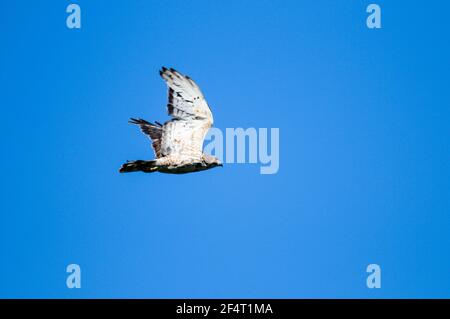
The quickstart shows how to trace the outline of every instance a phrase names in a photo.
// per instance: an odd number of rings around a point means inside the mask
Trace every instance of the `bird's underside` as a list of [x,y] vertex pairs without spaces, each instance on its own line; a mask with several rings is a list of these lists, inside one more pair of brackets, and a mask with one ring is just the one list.
[[119,171],[121,173],[141,171],[146,173],[155,172],[181,174],[205,170],[222,165],[218,159],[202,152],[203,141],[207,132],[212,125],[213,119],[210,109],[199,88],[193,80],[172,69],[163,68],[160,72],[161,77],[165,80],[168,86],[168,99],[167,110],[172,119],[162,124],[158,122],[151,123],[142,119],[130,118],[130,123],[138,125],[143,133],[150,137],[156,158],[152,160],[141,160],[129,161],[123,164]]
[[159,165],[156,160],[135,160],[124,163],[120,169],[121,173],[141,171],[141,172],[148,173],[157,172],[173,174],[182,174],[200,171],[205,170],[212,168],[204,163],[200,162],[194,162],[186,163],[179,165],[173,165],[167,164]]

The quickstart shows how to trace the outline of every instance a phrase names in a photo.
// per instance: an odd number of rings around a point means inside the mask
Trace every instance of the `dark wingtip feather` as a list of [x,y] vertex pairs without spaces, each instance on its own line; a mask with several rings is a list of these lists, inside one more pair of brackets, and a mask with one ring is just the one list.
[[139,119],[131,118],[130,118],[129,122],[130,124],[141,125],[151,125],[151,123],[143,119],[137,118]]
[[163,74],[167,71],[167,68],[163,66],[162,66],[160,71],[159,69],[159,73],[162,78]]
[[140,120],[141,119],[130,118],[128,122],[128,123],[133,124],[139,124]]

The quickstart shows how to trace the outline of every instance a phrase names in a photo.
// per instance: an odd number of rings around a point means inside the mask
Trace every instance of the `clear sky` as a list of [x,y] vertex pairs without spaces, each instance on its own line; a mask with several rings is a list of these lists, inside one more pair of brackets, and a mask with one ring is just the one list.
[[[449,2],[443,1],[376,1],[382,8],[382,29],[372,31],[366,27],[368,1],[76,1],[81,7],[81,30],[66,28],[66,7],[71,1],[0,1],[1,158],[0,297],[124,297],[143,298],[262,297],[273,298],[328,297],[450,297],[450,179]],[[276,175],[260,175],[258,164],[231,164],[200,173],[177,176],[161,174],[118,174],[118,168],[124,160],[153,158],[148,141],[136,128],[126,123],[130,116],[165,122],[166,88],[157,71],[164,65],[188,74],[199,83],[214,112],[216,128],[280,128],[280,169]],[[82,271],[82,289],[66,288],[66,265],[78,263]],[[382,289],[366,288],[367,264],[378,263],[382,270]]]

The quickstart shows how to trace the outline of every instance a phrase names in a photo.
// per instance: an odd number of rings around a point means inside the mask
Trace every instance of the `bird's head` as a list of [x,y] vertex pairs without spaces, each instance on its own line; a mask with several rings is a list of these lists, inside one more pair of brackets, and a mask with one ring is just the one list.
[[217,158],[216,157],[205,154],[203,154],[203,162],[208,168],[212,168],[218,166],[222,167],[223,165],[221,161]]

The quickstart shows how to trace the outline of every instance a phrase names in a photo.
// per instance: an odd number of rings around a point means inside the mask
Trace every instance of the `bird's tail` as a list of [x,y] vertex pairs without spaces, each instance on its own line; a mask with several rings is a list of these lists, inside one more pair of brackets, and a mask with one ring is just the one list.
[[147,173],[156,172],[159,168],[156,164],[154,160],[150,161],[138,160],[134,161],[128,161],[122,165],[120,169],[119,170],[120,173],[124,173],[140,171]]

